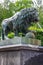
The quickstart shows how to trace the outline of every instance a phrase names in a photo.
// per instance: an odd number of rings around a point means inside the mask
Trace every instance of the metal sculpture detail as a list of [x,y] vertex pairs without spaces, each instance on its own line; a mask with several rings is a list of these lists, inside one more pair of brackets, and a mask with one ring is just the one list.
[[34,23],[38,22],[39,18],[38,20],[38,11],[34,8],[26,8],[22,9],[19,13],[18,11],[16,14],[9,18],[3,20],[2,23],[2,33],[6,35],[10,32],[8,31],[13,31],[17,37],[18,35],[18,33],[21,32],[25,34],[29,32],[28,31],[27,29],[30,25],[31,26],[32,21],[33,23],[36,22]]

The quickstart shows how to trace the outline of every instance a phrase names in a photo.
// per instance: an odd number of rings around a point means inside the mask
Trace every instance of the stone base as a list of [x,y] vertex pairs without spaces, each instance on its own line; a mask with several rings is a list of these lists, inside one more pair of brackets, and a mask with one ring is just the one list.
[[[40,46],[40,42],[38,42],[39,46],[37,44],[35,44],[36,42],[33,40],[34,41],[34,44],[33,44],[33,42],[31,41],[32,39],[30,39],[30,41],[29,41],[29,39],[26,39],[26,38],[14,38],[14,39],[4,40],[4,41],[3,40],[0,42],[0,65],[43,65],[43,47],[42,46]],[[32,43],[33,45],[31,45]],[[30,42],[31,42],[31,43]],[[35,44],[35,45],[34,44]]]
[[40,47],[41,43],[41,40],[29,38],[23,37],[15,37],[12,39],[4,40],[0,41],[0,46],[12,45],[16,44],[15,45],[19,44],[17,45],[22,44],[26,44],[39,45]]
[[0,65],[43,65],[43,47],[39,46],[35,46],[31,45],[30,46],[24,45],[14,46],[16,45],[12,45],[10,46],[6,46],[0,47]]

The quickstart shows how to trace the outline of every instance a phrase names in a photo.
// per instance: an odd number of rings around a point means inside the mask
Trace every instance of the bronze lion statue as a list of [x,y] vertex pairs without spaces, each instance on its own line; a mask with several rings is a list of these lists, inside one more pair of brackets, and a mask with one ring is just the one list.
[[21,32],[24,34],[28,33],[28,29],[26,29],[30,26],[31,26],[32,21],[33,23],[37,23],[39,19],[38,14],[38,12],[36,8],[25,8],[20,11],[16,13],[11,17],[3,20],[2,23],[2,34],[7,36],[10,31],[14,32],[16,37],[17,35],[18,37],[18,33]]

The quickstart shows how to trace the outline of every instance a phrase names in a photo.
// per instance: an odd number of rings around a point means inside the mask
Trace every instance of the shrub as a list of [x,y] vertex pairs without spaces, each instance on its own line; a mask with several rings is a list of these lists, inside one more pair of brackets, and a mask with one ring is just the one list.
[[12,32],[11,32],[8,34],[8,38],[11,38],[9,39],[14,38],[14,35],[16,35]]
[[21,31],[19,34],[20,37],[24,36],[24,35]]
[[32,25],[29,29],[29,30],[36,31],[36,33],[35,38],[41,40],[41,44],[43,47],[43,29],[39,29],[39,28],[33,26],[32,28]]

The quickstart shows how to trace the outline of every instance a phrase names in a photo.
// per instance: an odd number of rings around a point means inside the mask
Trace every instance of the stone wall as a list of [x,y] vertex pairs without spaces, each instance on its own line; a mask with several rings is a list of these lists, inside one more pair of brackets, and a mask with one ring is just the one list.
[[17,45],[19,46],[12,45],[14,46],[10,45],[12,46],[4,46],[0,47],[0,65],[43,65],[43,47],[39,46],[40,47],[36,46],[31,47],[30,45],[30,47],[26,45]]

